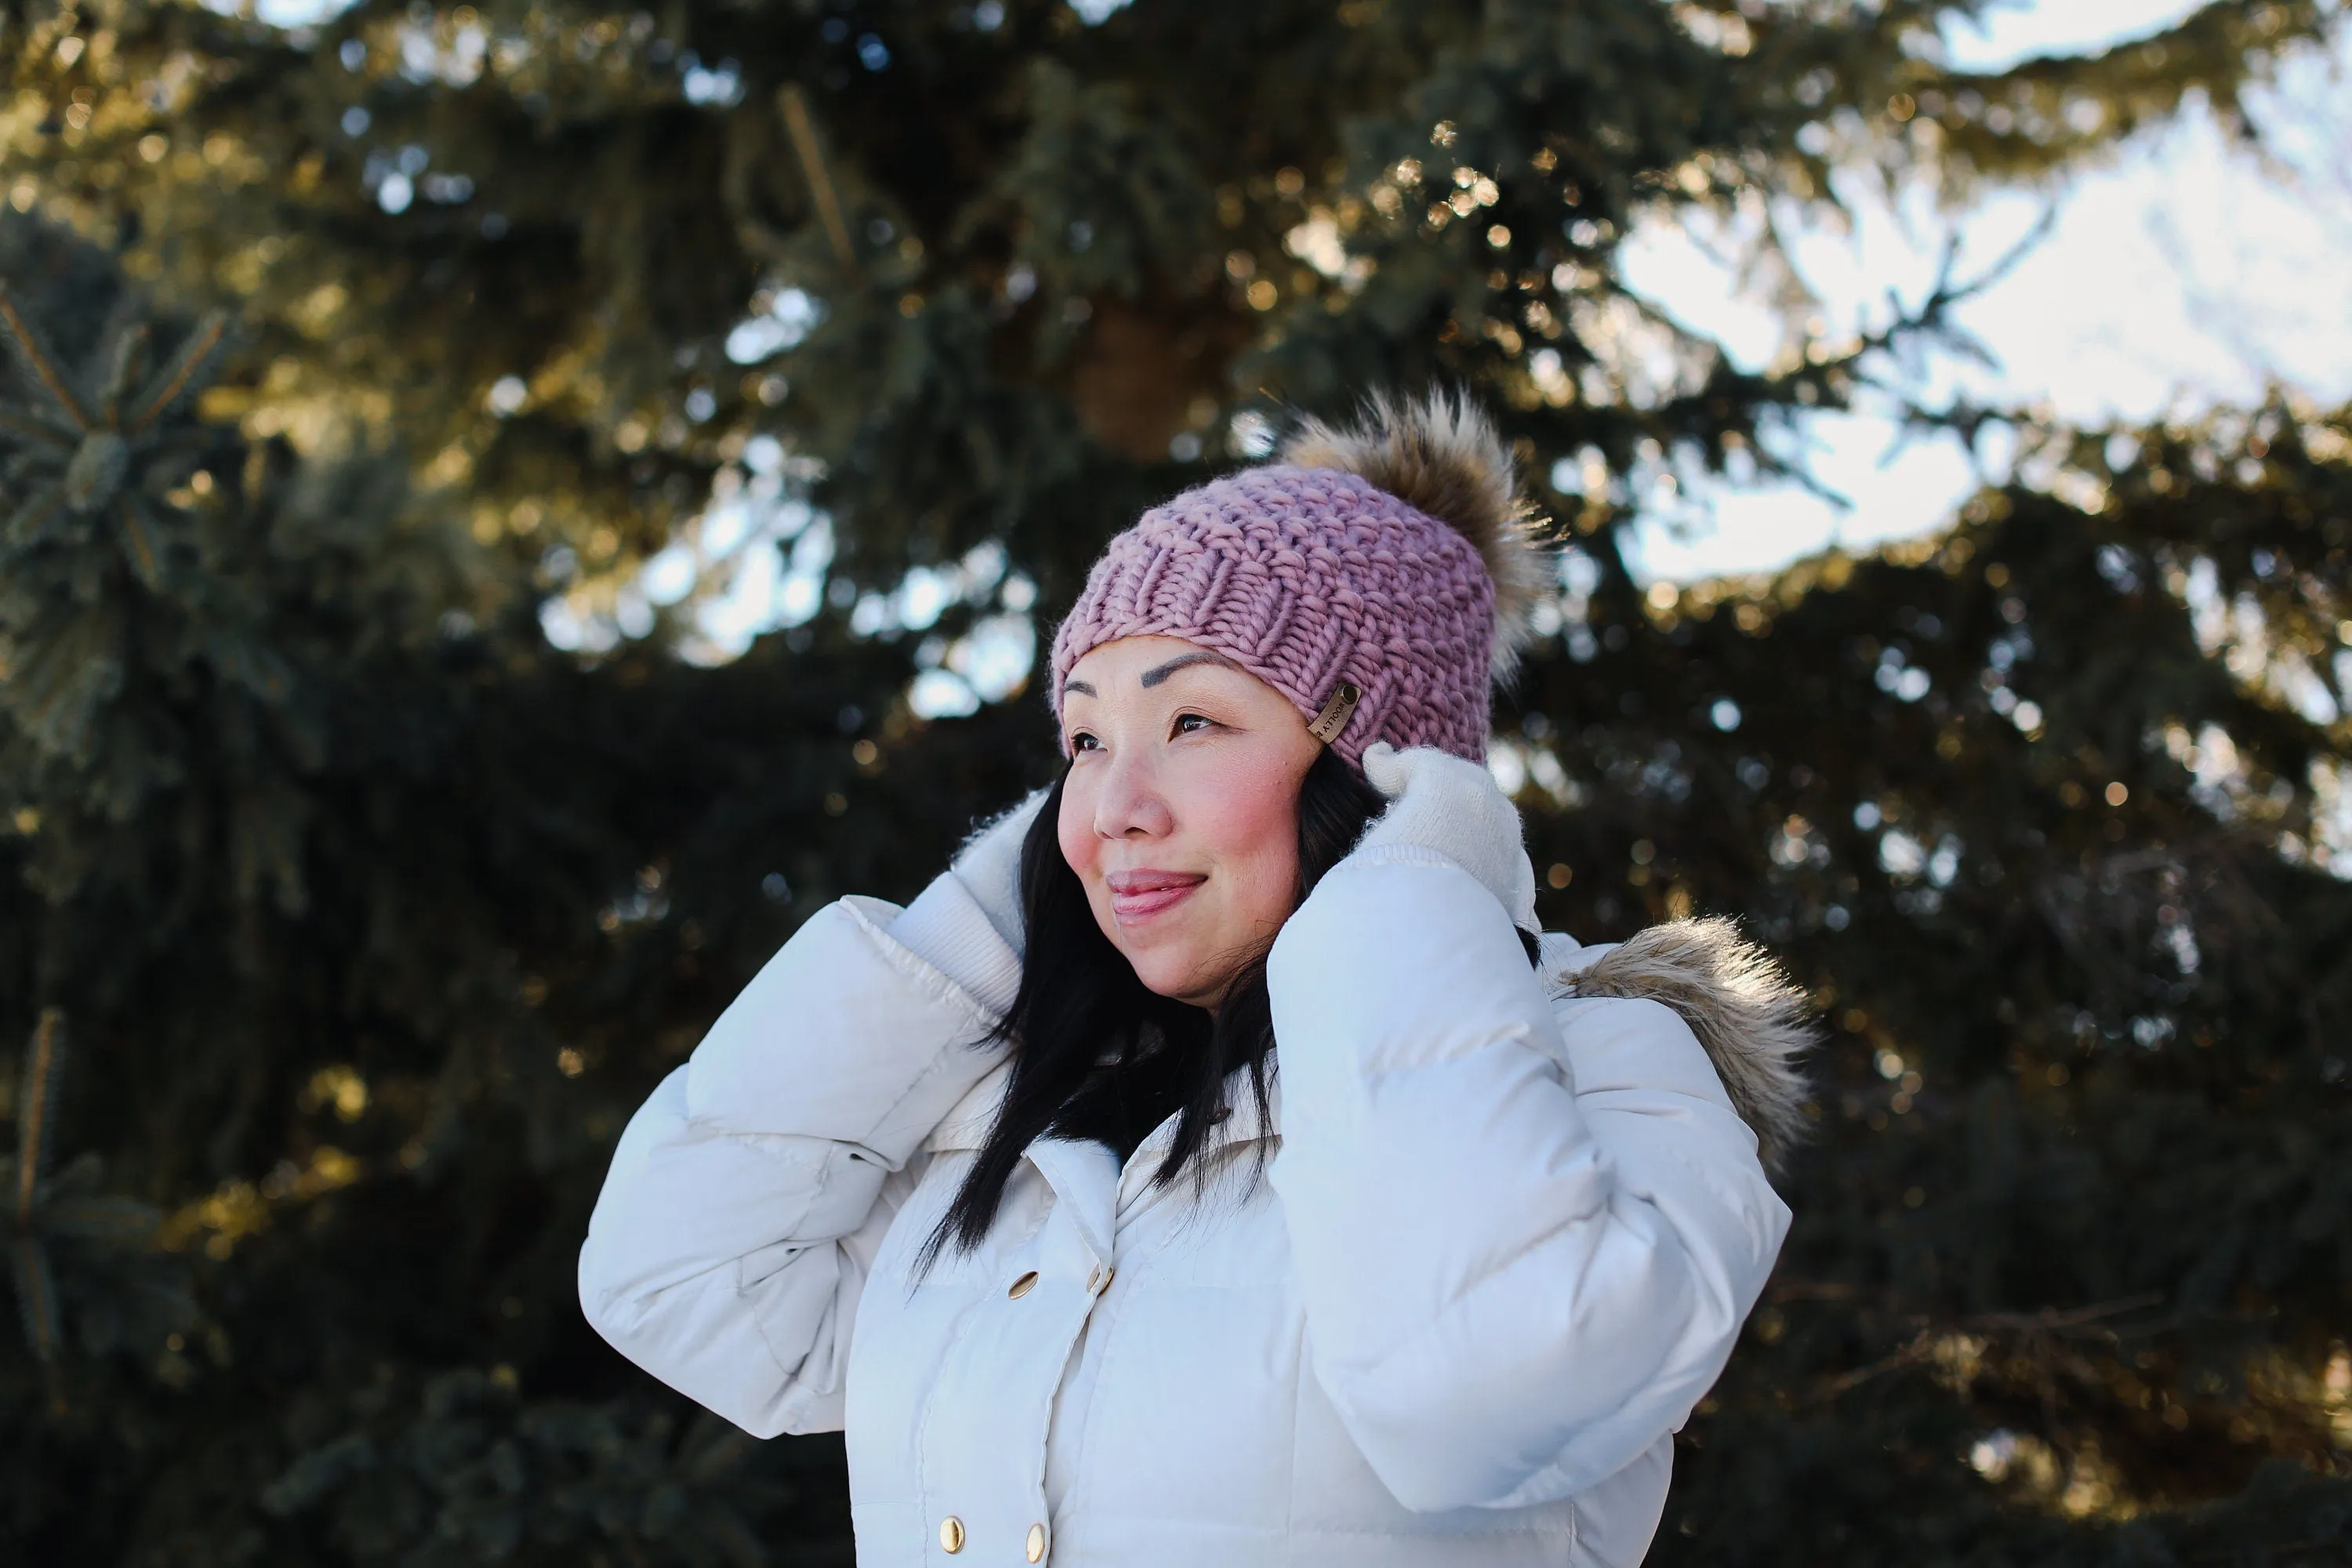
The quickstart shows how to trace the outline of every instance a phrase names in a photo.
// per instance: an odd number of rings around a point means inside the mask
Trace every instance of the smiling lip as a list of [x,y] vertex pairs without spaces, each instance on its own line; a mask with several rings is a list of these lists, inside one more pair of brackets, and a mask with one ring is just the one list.
[[1145,920],[1175,906],[1207,880],[1205,875],[1149,869],[1113,872],[1105,879],[1111,896],[1113,916],[1123,925]]

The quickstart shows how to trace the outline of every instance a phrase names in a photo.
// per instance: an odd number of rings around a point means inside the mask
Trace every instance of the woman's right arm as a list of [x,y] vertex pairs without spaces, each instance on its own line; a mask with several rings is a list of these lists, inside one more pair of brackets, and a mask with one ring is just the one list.
[[842,1422],[845,1372],[858,1296],[883,1235],[916,1180],[908,1162],[950,1109],[1002,1058],[1002,1049],[972,1049],[1010,1004],[1021,961],[971,885],[949,872],[904,911],[877,900],[846,898],[813,916],[729,1007],[687,1062],[661,1083],[622,1135],[580,1258],[580,1295],[588,1321],[632,1362],[756,1436],[836,1429]]

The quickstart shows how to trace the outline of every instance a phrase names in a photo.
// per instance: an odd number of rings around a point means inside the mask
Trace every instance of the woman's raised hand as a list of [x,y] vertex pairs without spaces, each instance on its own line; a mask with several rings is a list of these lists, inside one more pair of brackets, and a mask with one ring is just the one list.
[[1533,868],[1525,852],[1518,812],[1485,767],[1433,747],[1417,747],[1401,752],[1384,741],[1366,748],[1362,759],[1365,778],[1391,803],[1368,830],[1358,849],[1383,845],[1415,846],[1433,850],[1462,866],[1494,893],[1518,929],[1538,932]]

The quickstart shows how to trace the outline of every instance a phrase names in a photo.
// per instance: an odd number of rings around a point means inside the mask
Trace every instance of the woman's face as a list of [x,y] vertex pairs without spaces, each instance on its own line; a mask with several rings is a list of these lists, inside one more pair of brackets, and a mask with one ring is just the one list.
[[1095,647],[1076,662],[1064,686],[1063,733],[1072,759],[1057,822],[1060,850],[1082,883],[1099,927],[1153,993],[1213,1009],[1241,970],[1264,952],[1293,909],[1298,874],[1297,805],[1300,784],[1320,748],[1288,699],[1220,655],[1177,637],[1127,637]]

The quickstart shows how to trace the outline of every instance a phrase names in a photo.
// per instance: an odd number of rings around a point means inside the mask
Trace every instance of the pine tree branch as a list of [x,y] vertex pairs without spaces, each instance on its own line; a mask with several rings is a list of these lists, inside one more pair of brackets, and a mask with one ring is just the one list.
[[92,425],[89,416],[39,343],[39,340],[20,315],[5,284],[0,282],[0,323],[5,325],[20,358],[24,360],[49,394],[86,432]]
[[107,377],[100,395],[104,417],[110,426],[120,429],[122,405],[143,371],[149,331],[145,325],[136,325],[122,332],[113,344]]
[[63,1016],[59,1008],[44,1008],[35,1031],[25,1068],[17,1116],[18,1124],[16,1225],[20,1233],[29,1232],[39,1177],[46,1162],[53,1126],[64,1051]]
[[780,109],[810,185],[835,258],[845,269],[855,266],[855,253],[844,216],[823,156],[803,89],[796,83],[787,83],[778,92]]
[[0,408],[0,428],[11,431],[22,437],[49,444],[61,448],[70,449],[74,444],[73,438],[56,427],[29,414],[19,414],[5,408]]
[[215,312],[203,319],[142,399],[145,405],[125,429],[125,434],[134,437],[143,433],[188,387],[202,367],[224,339],[226,331],[226,319]]
[[151,588],[160,588],[162,580],[161,557],[139,522],[134,506],[127,498],[118,500],[117,506],[122,531],[132,555],[132,564],[142,580]]
[[54,1279],[46,1251],[37,1237],[27,1232],[21,1232],[12,1240],[11,1259],[23,1324],[36,1359],[45,1364],[55,1363],[59,1345],[59,1311]]
[[2048,1360],[2047,1351],[2058,1340],[2075,1336],[2110,1342],[2116,1337],[2113,1330],[2099,1325],[2115,1317],[2162,1304],[2166,1298],[2162,1291],[2146,1291],[2127,1298],[2064,1310],[2047,1308],[2036,1312],[2000,1312],[1968,1315],[1944,1324],[1921,1328],[1906,1345],[1878,1361],[1843,1373],[1824,1385],[1822,1397],[1832,1400],[1858,1386],[1890,1373],[1933,1362],[1938,1342],[1954,1332],[2012,1338],[2038,1364]]
[[31,542],[38,537],[42,528],[64,503],[67,488],[61,479],[42,485],[8,516],[5,525],[0,525],[0,535],[12,544],[20,545]]

